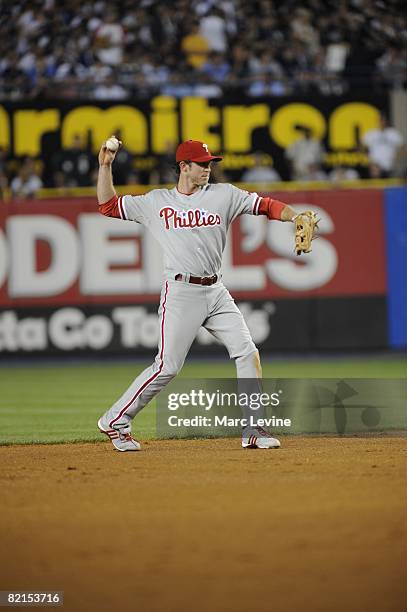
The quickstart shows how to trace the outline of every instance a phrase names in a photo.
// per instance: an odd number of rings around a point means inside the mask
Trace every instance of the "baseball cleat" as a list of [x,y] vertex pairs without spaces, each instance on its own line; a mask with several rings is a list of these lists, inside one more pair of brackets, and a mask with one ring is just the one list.
[[243,430],[242,439],[242,447],[254,449],[255,448],[264,449],[275,448],[279,448],[281,445],[279,440],[275,438],[269,433],[261,427],[248,427]]
[[107,435],[112,443],[116,450],[123,452],[128,451],[137,451],[141,450],[141,446],[139,442],[132,437],[130,433],[130,430],[126,431],[113,429],[108,427],[105,427],[102,422],[102,418],[100,418],[98,422],[98,427],[101,433]]

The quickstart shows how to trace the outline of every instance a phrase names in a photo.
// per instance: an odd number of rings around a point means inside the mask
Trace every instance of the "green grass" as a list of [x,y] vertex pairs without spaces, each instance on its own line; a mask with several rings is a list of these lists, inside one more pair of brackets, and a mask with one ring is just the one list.
[[[0,368],[0,444],[25,443],[48,443],[101,440],[101,436],[96,429],[96,420],[121,394],[138,373],[148,364],[136,363],[107,363],[105,364],[87,364]],[[361,359],[341,359],[278,361],[263,361],[263,374],[265,378],[407,378],[407,358],[372,358]],[[216,378],[235,377],[234,364],[226,360],[221,362],[192,362],[185,365],[180,376],[187,378]],[[153,402],[136,419],[135,430],[141,439],[155,438],[155,411]]]

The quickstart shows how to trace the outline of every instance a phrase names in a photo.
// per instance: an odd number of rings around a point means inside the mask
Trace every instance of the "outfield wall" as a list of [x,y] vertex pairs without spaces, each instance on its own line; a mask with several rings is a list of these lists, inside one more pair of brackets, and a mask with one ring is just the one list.
[[[287,192],[273,194],[299,210],[311,208],[320,216],[320,237],[314,243],[312,254],[299,258],[293,253],[293,226],[250,216],[240,217],[232,226],[224,257],[223,278],[245,316],[259,349],[280,351],[359,350],[407,347],[407,287],[405,270],[407,259],[407,187],[387,189],[346,189]],[[3,204],[0,211],[0,355],[6,358],[11,355],[96,352],[138,354],[153,352],[158,338],[157,311],[162,271],[160,247],[139,224],[101,217],[93,198],[75,198]],[[218,353],[219,347],[208,333],[202,330],[193,348],[196,353]]]

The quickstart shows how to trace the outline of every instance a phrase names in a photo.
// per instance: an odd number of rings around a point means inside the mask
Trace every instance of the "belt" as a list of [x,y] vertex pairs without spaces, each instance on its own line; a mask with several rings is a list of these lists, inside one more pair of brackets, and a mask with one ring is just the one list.
[[212,285],[217,282],[219,276],[215,275],[208,277],[200,277],[189,275],[185,275],[180,273],[175,275],[175,280],[178,281],[188,282],[194,284],[208,286]]

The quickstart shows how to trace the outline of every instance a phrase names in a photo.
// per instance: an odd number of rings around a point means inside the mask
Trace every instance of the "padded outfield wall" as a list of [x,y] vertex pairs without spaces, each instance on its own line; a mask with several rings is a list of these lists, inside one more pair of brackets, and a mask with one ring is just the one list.
[[[364,350],[407,347],[407,287],[405,270],[407,259],[407,187],[387,189],[346,189],[285,192],[272,194],[299,209],[312,208],[320,215],[320,237],[314,243],[312,254],[298,259],[293,252],[293,226],[242,215],[232,226],[224,257],[223,278],[243,312],[259,349],[270,351]],[[0,213],[0,355],[6,359],[14,355],[99,353],[141,354],[153,352],[158,339],[157,311],[162,271],[160,246],[139,224],[104,218],[98,213],[95,198],[75,198],[1,204]],[[202,329],[193,347],[195,353],[212,354],[221,350],[210,335]]]

